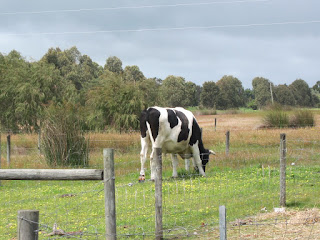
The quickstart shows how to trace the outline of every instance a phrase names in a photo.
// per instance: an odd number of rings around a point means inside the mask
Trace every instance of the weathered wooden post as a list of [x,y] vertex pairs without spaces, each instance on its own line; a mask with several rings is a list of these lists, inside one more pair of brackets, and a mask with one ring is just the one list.
[[280,133],[280,205],[281,207],[285,207],[286,205],[286,151],[287,153],[286,144],[286,134],[282,133],[281,135]]
[[8,133],[7,138],[7,164],[9,167],[10,163],[11,151],[11,137],[10,133]]
[[154,151],[154,155],[153,157],[156,165],[155,180],[155,240],[159,240],[163,239],[163,232],[162,227],[163,229],[162,216],[162,149],[160,148],[155,148]]
[[217,121],[217,118],[215,118],[215,123],[214,128],[216,132]]
[[39,220],[39,211],[35,210],[20,210],[22,211],[18,211],[18,240],[38,240]]
[[38,150],[40,156],[41,154],[41,129],[39,129],[38,134]]
[[220,236],[220,240],[227,240],[227,229],[226,222],[227,224],[226,219],[226,207],[224,206],[219,206],[219,228]]
[[115,185],[114,162],[114,150],[109,148],[105,149],[103,149],[104,169],[104,176],[103,181],[104,181],[105,203],[105,211],[106,233],[106,239],[109,240],[114,240],[117,238],[116,233],[116,218],[115,195]]
[[[1,130],[0,132],[0,170],[1,168]],[[0,182],[0,187],[1,185],[1,180]]]
[[226,133],[226,155],[228,156],[229,155],[230,143],[230,132],[229,129]]

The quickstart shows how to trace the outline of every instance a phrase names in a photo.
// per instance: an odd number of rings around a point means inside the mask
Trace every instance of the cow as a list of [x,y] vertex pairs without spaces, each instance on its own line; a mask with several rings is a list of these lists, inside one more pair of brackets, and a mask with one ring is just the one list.
[[173,169],[172,177],[177,177],[177,164],[178,166],[177,154],[186,160],[186,170],[189,170],[188,158],[192,158],[194,167],[198,170],[201,175],[205,177],[205,167],[209,159],[209,154],[216,154],[212,151],[204,148],[202,140],[202,136],[201,130],[193,114],[189,111],[181,107],[171,108],[164,108],[155,106],[142,111],[140,118],[141,144],[141,154],[140,152],[141,168],[139,181],[145,181],[145,161],[146,163],[148,149],[151,144],[152,150],[150,158],[151,176],[151,180],[154,180],[155,176],[155,164],[153,161],[154,148],[162,148],[162,153],[171,153]]

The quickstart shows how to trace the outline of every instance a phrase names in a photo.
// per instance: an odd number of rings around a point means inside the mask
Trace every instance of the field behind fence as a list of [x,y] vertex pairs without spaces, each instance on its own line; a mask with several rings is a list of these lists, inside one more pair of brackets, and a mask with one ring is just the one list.
[[[239,114],[235,115],[198,116],[199,124],[203,129],[204,146],[213,150],[218,154],[212,157],[207,168],[207,177],[202,177],[183,171],[184,161],[179,161],[179,178],[171,179],[172,170],[170,156],[163,156],[163,233],[166,238],[215,239],[219,238],[219,206],[224,205],[227,209],[227,231],[228,239],[319,239],[319,212],[320,146],[319,127],[296,129],[256,129],[260,119],[255,116]],[[17,214],[19,210],[35,209],[40,211],[40,239],[57,239],[64,236],[53,234],[57,229],[75,239],[104,239],[105,229],[104,198],[104,187],[102,181],[1,181],[0,193],[0,239],[15,239],[17,231]],[[138,132],[124,134],[108,133],[87,133],[90,142],[89,167],[95,169],[103,169],[102,148],[115,148],[115,157],[117,233],[118,238],[147,239],[154,239],[155,217],[155,190],[153,182],[138,183],[140,163],[140,142]],[[11,134],[11,154],[10,167],[7,162],[6,149],[7,133],[1,133],[1,168],[49,168],[38,149],[38,135]],[[274,213],[274,208],[279,208],[280,180],[280,133],[286,133],[287,141],[286,203],[288,208],[285,212]],[[226,154],[226,131],[230,131],[229,153]],[[217,117],[217,129],[214,128],[214,117]],[[151,174],[147,170],[147,180]],[[319,123],[318,114],[316,120]]]

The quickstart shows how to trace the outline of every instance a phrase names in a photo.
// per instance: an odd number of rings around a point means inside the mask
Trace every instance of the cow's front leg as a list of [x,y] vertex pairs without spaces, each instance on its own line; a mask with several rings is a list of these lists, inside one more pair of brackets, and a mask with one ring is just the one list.
[[204,171],[202,166],[202,162],[199,156],[199,155],[195,157],[194,156],[194,161],[196,165],[196,166],[198,169],[199,170],[199,174],[203,176],[207,176],[206,175]]

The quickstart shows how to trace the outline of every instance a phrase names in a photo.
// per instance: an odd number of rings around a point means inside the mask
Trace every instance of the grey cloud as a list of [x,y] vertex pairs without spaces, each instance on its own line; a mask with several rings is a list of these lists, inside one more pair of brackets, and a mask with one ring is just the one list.
[[[53,13],[0,15],[0,34],[9,33],[35,33],[94,32],[86,34],[27,35],[0,35],[0,52],[7,53],[14,49],[19,50],[24,57],[37,59],[41,58],[50,47],[59,47],[63,49],[77,46],[81,53],[89,56],[103,66],[108,56],[114,55],[120,58],[124,65],[137,65],[147,77],[157,77],[164,78],[171,74],[181,76],[200,85],[205,81],[216,81],[226,74],[231,74],[238,78],[246,88],[251,87],[251,82],[254,77],[261,76],[268,78],[276,84],[290,83],[297,78],[303,78],[311,87],[320,79],[319,58],[320,23],[241,27],[232,27],[232,25],[259,23],[275,23],[280,22],[320,20],[317,12],[320,7],[320,2],[316,0],[272,0],[263,2],[215,4],[187,7],[166,7],[96,11],[68,12]],[[3,0],[1,12],[39,11],[54,10],[80,9],[127,6],[158,5],[181,3],[183,1],[110,1],[106,2],[101,0],[85,1],[45,1],[35,0],[29,1]],[[94,31],[124,30],[150,28],[196,27],[197,26],[226,26],[207,29],[174,30],[158,31],[98,33]],[[187,0],[182,3],[194,3],[195,1]]]

